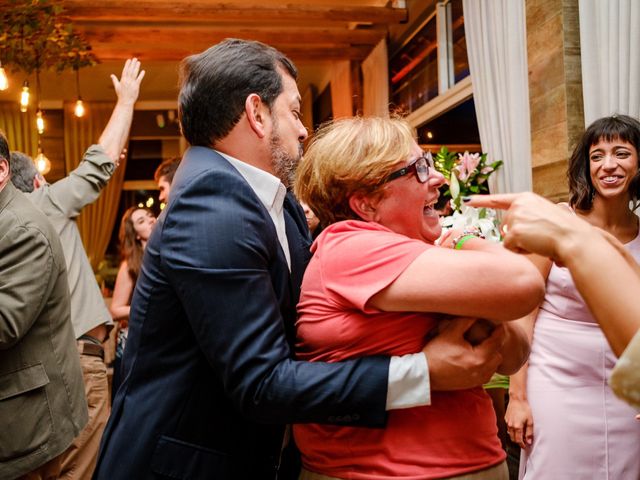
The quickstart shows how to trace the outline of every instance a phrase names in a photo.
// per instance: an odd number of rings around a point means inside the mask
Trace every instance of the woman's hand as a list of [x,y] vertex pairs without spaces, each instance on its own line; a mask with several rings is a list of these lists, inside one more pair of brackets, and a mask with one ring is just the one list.
[[462,234],[463,230],[451,228],[448,229],[443,229],[440,238],[436,241],[436,245],[446,248],[454,248],[452,243],[453,239],[457,237]]
[[505,421],[507,425],[508,433],[512,441],[516,443],[523,449],[530,447],[533,441],[533,417],[529,403],[525,400],[510,398],[505,415]]
[[519,253],[536,253],[559,262],[563,260],[563,252],[570,243],[581,241],[584,234],[591,229],[589,224],[570,212],[566,207],[556,205],[537,195],[529,192],[515,194],[475,195],[466,200],[464,204],[476,207],[486,207],[508,210],[503,218],[501,230],[504,236],[503,244],[506,248]]

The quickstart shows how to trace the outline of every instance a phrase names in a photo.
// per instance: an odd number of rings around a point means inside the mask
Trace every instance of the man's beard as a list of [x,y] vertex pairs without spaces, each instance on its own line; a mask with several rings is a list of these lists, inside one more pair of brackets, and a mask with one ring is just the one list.
[[293,184],[296,168],[302,156],[303,152],[302,144],[299,144],[299,149],[298,154],[294,157],[287,153],[283,147],[276,123],[274,123],[274,128],[270,140],[270,146],[273,170],[276,176],[280,179],[284,186],[288,188]]

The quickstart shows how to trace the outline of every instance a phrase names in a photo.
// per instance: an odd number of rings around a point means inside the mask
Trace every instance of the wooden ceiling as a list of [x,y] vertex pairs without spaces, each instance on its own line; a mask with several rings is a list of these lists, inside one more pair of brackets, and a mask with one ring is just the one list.
[[[332,62],[339,60],[362,60],[391,29],[401,27],[408,17],[407,8],[394,8],[389,0],[221,0],[57,0],[73,23],[74,27],[86,37],[100,62],[97,66],[80,70],[81,93],[85,101],[113,101],[114,97],[110,74],[120,75],[124,59],[137,56],[146,72],[140,96],[140,101],[176,103],[179,63],[186,56],[200,52],[228,37],[258,40],[274,46],[288,55],[296,64],[299,70],[298,84],[302,93],[310,83],[319,86],[325,82]],[[70,70],[60,74],[42,71],[42,100],[47,108],[58,108],[62,101],[74,101],[78,94],[74,74]],[[19,73],[10,73],[10,89],[0,93],[0,101],[15,101],[26,77]],[[34,85],[35,79],[33,75],[27,79]],[[420,2],[433,0],[414,0]]]
[[334,60],[363,60],[377,43],[386,36],[389,26],[407,21],[407,9],[396,8],[381,0],[313,0],[284,2],[268,0],[237,0],[224,3],[208,0],[181,1],[175,0],[61,0],[62,5],[77,29],[87,38],[100,61],[122,60],[134,55],[144,61],[178,61],[190,54],[199,52],[228,37],[258,40],[276,47],[298,63]]

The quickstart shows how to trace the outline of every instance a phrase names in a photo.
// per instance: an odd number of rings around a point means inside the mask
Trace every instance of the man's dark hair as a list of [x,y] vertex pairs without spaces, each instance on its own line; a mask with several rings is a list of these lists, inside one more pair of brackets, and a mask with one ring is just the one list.
[[0,158],[4,158],[8,163],[10,160],[10,151],[7,138],[6,137],[3,131],[0,130]]
[[10,153],[11,179],[14,186],[19,190],[26,193],[34,192],[34,178],[38,173],[38,172],[32,158],[22,152],[14,151]]
[[282,69],[296,80],[298,72],[292,62],[283,54],[274,48],[259,42],[234,39],[227,39],[201,53],[187,57],[182,62],[180,71],[179,115],[182,132],[187,141],[194,146],[212,146],[230,132],[240,119],[244,111],[246,98],[253,93],[259,95],[262,101],[270,108],[282,91],[282,78],[278,68]]
[[[636,151],[640,153],[640,121],[627,115],[618,114],[601,118],[593,122],[587,129],[576,146],[570,159],[567,173],[569,182],[570,198],[570,205],[581,210],[591,210],[595,189],[591,181],[589,151],[592,146],[603,140],[609,142],[617,139],[630,143],[635,147]],[[640,168],[636,173],[629,185],[629,195],[634,202],[640,198]]]
[[172,158],[165,159],[158,167],[155,171],[154,176],[154,180],[158,183],[163,176],[167,182],[171,184],[175,173],[178,167],[181,160],[181,157],[170,157]]

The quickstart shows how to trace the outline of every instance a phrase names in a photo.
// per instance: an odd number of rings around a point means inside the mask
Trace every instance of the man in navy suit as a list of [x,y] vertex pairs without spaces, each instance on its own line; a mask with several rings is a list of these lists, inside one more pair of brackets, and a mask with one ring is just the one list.
[[125,380],[116,395],[112,413],[104,434],[95,479],[261,479],[292,478],[292,471],[282,466],[282,447],[287,443],[286,424],[294,421],[384,427],[386,410],[429,404],[429,390],[473,387],[489,377],[501,359],[496,351],[501,340],[498,334],[479,348],[464,343],[461,330],[448,332],[429,343],[423,352],[403,357],[378,357],[333,364],[300,362],[293,359],[295,308],[309,253],[310,239],[303,210],[285,188],[301,154],[306,131],[300,120],[300,97],[295,80],[297,73],[292,63],[277,50],[257,42],[227,40],[202,53],[186,58],[182,65],[179,103],[182,132],[190,144],[172,183],[171,201],[160,217],[148,244],[132,302],[127,349],[123,361]]

